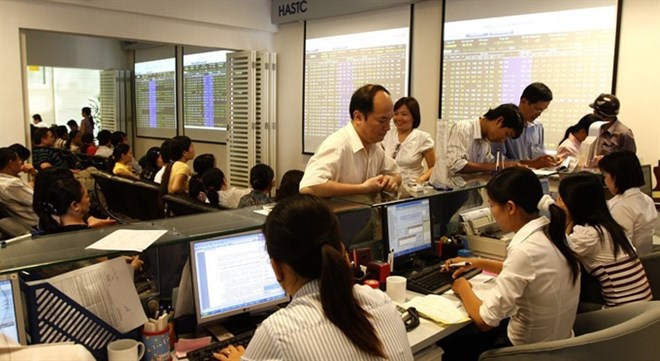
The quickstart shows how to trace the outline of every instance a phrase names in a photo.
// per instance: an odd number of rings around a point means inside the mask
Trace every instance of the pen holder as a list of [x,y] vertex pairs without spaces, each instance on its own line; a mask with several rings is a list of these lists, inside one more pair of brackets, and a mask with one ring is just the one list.
[[145,346],[145,356],[144,360],[149,361],[167,361],[171,360],[170,347],[170,327],[169,323],[167,328],[157,332],[150,332],[142,331],[142,340]]

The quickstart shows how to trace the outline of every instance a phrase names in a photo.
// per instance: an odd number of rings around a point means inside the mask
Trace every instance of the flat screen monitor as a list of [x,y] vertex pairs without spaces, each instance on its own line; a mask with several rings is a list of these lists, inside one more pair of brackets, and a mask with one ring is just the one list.
[[384,213],[385,219],[383,223],[386,227],[383,233],[389,250],[393,252],[395,265],[399,263],[398,259],[426,250],[431,249],[432,245],[431,220],[430,214],[429,199],[415,199],[409,201],[387,205]]
[[644,185],[640,187],[641,192],[649,196],[650,197],[652,197],[653,190],[652,183],[652,176],[651,178],[652,170],[651,165],[643,165],[641,166],[645,183]]
[[21,344],[26,345],[24,321],[22,313],[22,307],[18,279],[17,274],[9,274],[7,275],[0,275],[0,333],[4,334],[14,341]]
[[200,325],[222,320],[232,316],[271,307],[289,301],[288,297],[277,281],[266,249],[264,236],[260,230],[254,230],[249,232],[228,236],[195,241],[191,243],[191,255],[194,298],[197,321]]

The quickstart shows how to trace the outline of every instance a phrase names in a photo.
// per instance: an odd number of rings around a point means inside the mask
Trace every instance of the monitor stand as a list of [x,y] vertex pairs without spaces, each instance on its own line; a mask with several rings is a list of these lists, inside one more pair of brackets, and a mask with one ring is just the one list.
[[257,325],[261,323],[271,313],[258,313],[252,314],[247,312],[232,316],[222,322],[209,325],[207,329],[217,340],[221,341],[245,332],[256,329]]
[[407,276],[413,272],[418,272],[425,268],[443,262],[440,258],[433,254],[429,252],[430,253],[421,253],[413,255],[409,257],[400,257],[403,259],[395,259],[395,269],[393,273],[396,275],[400,275]]

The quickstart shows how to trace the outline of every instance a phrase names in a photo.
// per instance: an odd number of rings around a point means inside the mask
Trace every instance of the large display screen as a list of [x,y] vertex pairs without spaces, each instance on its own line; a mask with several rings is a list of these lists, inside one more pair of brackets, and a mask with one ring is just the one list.
[[[601,93],[611,93],[613,75],[617,11],[616,2],[612,0],[586,1],[528,2],[514,9],[500,9],[508,3],[490,2],[480,2],[481,6],[474,6],[475,1],[459,1],[449,0],[446,7],[446,18],[443,31],[444,43],[442,70],[441,118],[452,121],[471,119],[484,114],[488,109],[503,103],[518,103],[523,89],[532,82],[543,82],[553,90],[554,99],[549,108],[536,120],[544,125],[546,150],[555,150],[567,127],[576,123],[584,115],[592,111],[588,106]],[[495,16],[503,13],[516,15]]]
[[138,135],[145,136],[158,136],[171,137],[176,126],[175,57],[135,63],[135,93],[136,119]]
[[403,8],[389,9],[366,15],[356,15],[350,18],[343,18],[341,22],[328,20],[308,22],[305,43],[303,127],[303,153],[313,153],[325,138],[348,123],[351,119],[349,111],[350,98],[355,90],[368,83],[383,85],[390,93],[394,101],[408,93],[410,21],[408,7]]
[[185,133],[195,139],[210,141],[217,141],[224,140],[225,135],[220,133],[227,130],[227,76],[226,57],[231,51],[221,50],[191,54],[184,54],[183,59],[183,117]]

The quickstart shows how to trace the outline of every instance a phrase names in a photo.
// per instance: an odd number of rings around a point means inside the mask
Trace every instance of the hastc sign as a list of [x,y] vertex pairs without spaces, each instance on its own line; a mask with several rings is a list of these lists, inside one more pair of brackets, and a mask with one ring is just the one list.
[[302,0],[300,1],[293,1],[286,3],[277,5],[278,17],[284,17],[292,15],[301,14],[307,12],[307,0]]

